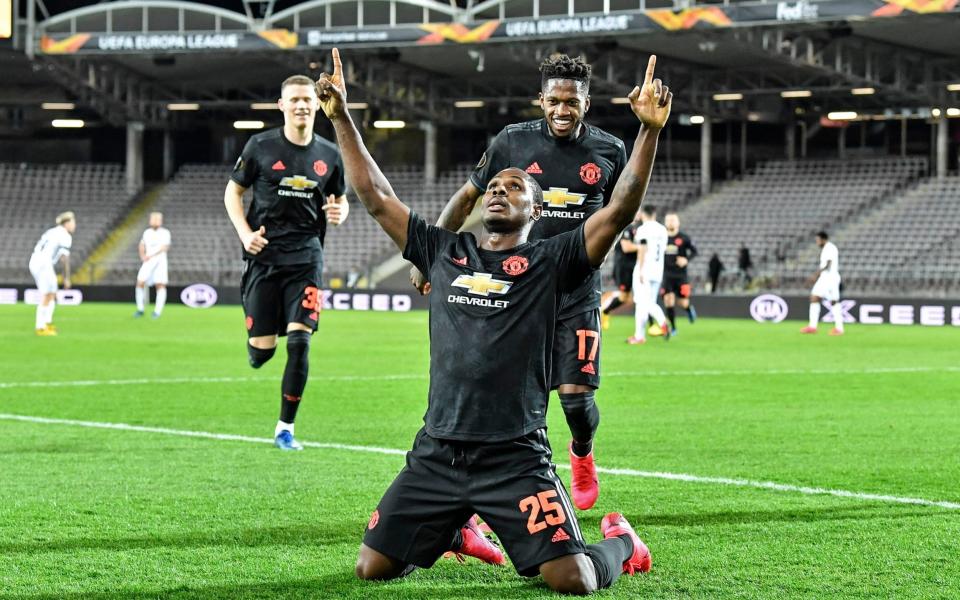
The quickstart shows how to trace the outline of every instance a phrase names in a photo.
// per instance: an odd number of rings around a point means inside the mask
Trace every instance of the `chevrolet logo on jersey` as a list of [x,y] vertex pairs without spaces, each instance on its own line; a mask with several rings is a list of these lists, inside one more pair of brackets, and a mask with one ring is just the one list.
[[488,297],[491,293],[501,295],[505,294],[512,286],[511,282],[494,279],[491,274],[485,273],[475,273],[473,276],[464,274],[459,275],[452,285],[458,287],[465,289],[472,294]]
[[495,279],[489,273],[476,273],[472,275],[460,274],[451,285],[465,289],[471,294],[482,296],[481,298],[452,294],[448,295],[446,302],[450,303],[490,308],[506,308],[510,302],[506,300],[495,300],[488,297],[492,294],[502,295],[507,293],[512,286],[511,282]]
[[318,182],[307,178],[301,175],[296,175],[291,177],[285,177],[280,180],[279,185],[278,195],[281,196],[293,197],[305,199],[312,199],[314,194],[314,189],[318,186]]
[[318,184],[318,182],[309,179],[301,175],[296,175],[292,177],[284,177],[280,182],[279,186],[287,186],[297,190],[306,190],[304,189],[313,190]]
[[586,194],[569,193],[567,188],[550,187],[548,190],[543,192],[543,196],[546,207],[553,208],[564,208],[568,206],[579,206],[583,204],[586,198]]

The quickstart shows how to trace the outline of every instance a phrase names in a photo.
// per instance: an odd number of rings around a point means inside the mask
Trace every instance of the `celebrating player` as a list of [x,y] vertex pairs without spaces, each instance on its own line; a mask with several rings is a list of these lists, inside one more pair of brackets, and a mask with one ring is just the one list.
[[633,244],[633,239],[640,220],[639,211],[633,222],[626,227],[614,248],[614,256],[613,271],[614,279],[617,289],[601,308],[601,317],[602,329],[607,330],[610,322],[609,313],[630,300],[632,289],[633,269],[636,263],[636,250]]
[[[315,134],[313,130],[318,104],[314,82],[306,76],[294,75],[283,81],[278,105],[284,116],[284,126],[252,136],[236,163],[225,191],[224,204],[243,245],[245,265],[242,280],[242,300],[249,340],[247,346],[250,365],[258,369],[274,355],[278,336],[287,336],[287,360],[282,380],[280,417],[275,429],[275,445],[282,450],[302,450],[302,445],[294,439],[294,421],[307,382],[309,347],[312,333],[316,331],[319,312],[324,237],[327,223],[340,225],[348,214],[342,161],[335,145]],[[242,195],[252,185],[254,198],[245,217],[243,212]]]
[[843,313],[840,302],[840,292],[839,255],[837,246],[829,241],[828,234],[824,231],[819,231],[815,237],[816,243],[821,249],[818,271],[810,278],[816,280],[811,292],[809,312],[809,325],[801,329],[801,333],[815,335],[820,318],[821,299],[825,299],[831,302],[831,311],[834,321],[834,326],[828,335],[839,336],[844,334],[844,326]]
[[[552,589],[564,593],[584,594],[611,585],[621,573],[649,570],[650,554],[622,515],[609,513],[600,525],[606,540],[589,546],[584,543],[575,515],[552,463],[545,430],[555,324],[563,293],[578,289],[593,273],[638,208],[650,178],[659,133],[670,113],[671,93],[653,75],[656,57],[651,57],[642,89],[638,86],[629,94],[632,109],[642,123],[632,154],[607,206],[597,211],[577,229],[545,239],[528,241],[532,224],[541,218],[545,196],[533,176],[516,167],[500,170],[484,187],[481,236],[453,232],[429,225],[394,196],[393,189],[367,151],[345,107],[346,91],[338,50],[333,49],[334,75],[322,75],[318,83],[321,107],[334,124],[350,182],[367,209],[410,261],[426,274],[435,289],[430,297],[430,390],[424,428],[418,434],[404,468],[389,488],[370,519],[355,570],[361,579],[392,579],[408,573],[412,566],[429,567],[450,546],[459,526],[476,511],[500,537],[519,574],[541,574]],[[581,337],[585,353],[594,354],[599,343],[596,330]]]
[[664,312],[657,303],[664,267],[664,254],[667,241],[667,232],[663,225],[656,221],[656,208],[650,205],[641,208],[641,223],[634,236],[634,244],[626,247],[637,252],[637,260],[633,273],[633,284],[635,304],[635,334],[626,340],[630,345],[646,344],[645,329],[648,317],[652,315],[665,340],[669,340],[670,333]]
[[68,211],[60,214],[55,218],[56,226],[45,231],[35,246],[29,262],[29,269],[36,283],[40,296],[36,310],[35,325],[35,333],[39,336],[57,336],[57,329],[52,323],[53,314],[55,309],[58,285],[55,266],[58,261],[62,261],[64,271],[63,282],[65,288],[70,289],[70,249],[72,245],[72,235],[77,227],[74,212]]
[[[530,240],[545,239],[578,228],[586,219],[608,203],[626,160],[625,146],[620,139],[582,121],[590,106],[591,66],[579,57],[573,58],[562,54],[546,59],[540,66],[542,84],[539,99],[545,118],[507,126],[495,138],[480,160],[473,174],[447,204],[436,225],[455,232],[461,227],[492,177],[505,168],[516,167],[531,175],[544,190],[543,216],[532,225]],[[551,388],[556,389],[572,436],[568,451],[572,469],[572,490],[575,506],[581,510],[593,507],[600,492],[593,453],[593,440],[601,417],[595,402],[595,391],[600,385],[600,318],[599,311],[601,279],[598,271],[575,290],[565,294],[560,304],[560,316],[553,339],[554,363]],[[423,278],[418,271],[412,273],[416,285],[422,288]]]
[[152,316],[155,320],[161,316],[167,298],[168,268],[167,253],[171,243],[170,231],[162,226],[164,216],[159,212],[151,212],[149,219],[149,226],[144,232],[138,247],[140,258],[143,263],[138,273],[135,290],[136,310],[134,317],[142,317],[144,313],[147,286],[155,286],[156,290],[155,306]]
[[663,302],[666,316],[670,323],[670,335],[676,335],[675,310],[678,296],[680,306],[687,311],[688,319],[692,324],[696,319],[696,311],[690,301],[691,295],[691,288],[687,273],[687,267],[690,261],[696,257],[698,253],[689,236],[680,231],[679,215],[675,212],[669,212],[665,215],[664,223],[668,236],[665,252],[664,277],[662,282]]

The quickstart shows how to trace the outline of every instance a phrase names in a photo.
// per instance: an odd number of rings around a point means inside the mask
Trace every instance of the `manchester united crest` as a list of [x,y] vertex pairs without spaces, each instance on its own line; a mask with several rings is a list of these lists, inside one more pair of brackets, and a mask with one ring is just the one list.
[[580,171],[580,177],[583,182],[589,185],[593,185],[599,182],[602,175],[602,171],[600,167],[594,163],[590,162],[581,166]]
[[503,260],[502,265],[503,270],[507,275],[516,276],[522,274],[528,269],[529,263],[527,258],[515,255]]
[[313,164],[313,168],[316,174],[321,177],[325,176],[328,170],[327,164],[322,160],[316,160]]

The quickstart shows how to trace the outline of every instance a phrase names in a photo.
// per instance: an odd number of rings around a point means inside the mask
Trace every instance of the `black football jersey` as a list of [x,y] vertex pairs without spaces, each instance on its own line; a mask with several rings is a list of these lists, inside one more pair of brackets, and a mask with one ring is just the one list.
[[326,218],[322,208],[328,195],[342,196],[345,192],[344,168],[338,149],[334,144],[315,134],[311,143],[306,146],[297,145],[287,139],[281,127],[252,136],[235,165],[231,178],[240,186],[253,189],[253,199],[246,216],[249,225],[254,230],[264,227],[268,245],[256,256],[244,252],[244,257],[268,264],[293,264],[316,263],[322,261],[322,248],[326,230]]
[[636,263],[637,253],[627,253],[623,252],[620,242],[624,239],[634,243],[634,237],[639,224],[637,223],[630,223],[624,230],[614,246],[614,261],[615,265],[625,268],[632,268]]
[[[583,131],[576,139],[556,138],[550,134],[545,118],[532,121],[509,125],[500,132],[490,144],[470,178],[471,184],[484,191],[490,179],[503,169],[513,167],[522,169],[535,178],[544,191],[543,216],[532,226],[530,240],[544,239],[579,228],[588,217],[608,203],[616,183],[627,161],[625,146],[622,140],[600,129],[584,123]],[[591,280],[584,282],[583,286],[564,297],[559,317],[564,318],[598,308],[600,297],[600,275],[598,271]]]
[[[479,248],[476,237],[470,232],[456,233],[429,225],[411,211],[404,257],[427,275],[432,286],[430,296],[430,382],[428,408],[424,418],[427,433],[435,438],[487,442],[510,440],[546,426],[554,332],[557,312],[563,294],[577,288],[595,273],[587,255],[583,227],[543,240],[529,241],[509,250],[492,251]],[[585,345],[599,340],[585,336]]]
[[677,264],[677,256],[685,257],[689,261],[696,257],[698,253],[689,236],[680,231],[673,235],[667,234],[667,243],[664,255],[664,271],[666,274],[681,275],[686,273],[686,266],[680,268]]

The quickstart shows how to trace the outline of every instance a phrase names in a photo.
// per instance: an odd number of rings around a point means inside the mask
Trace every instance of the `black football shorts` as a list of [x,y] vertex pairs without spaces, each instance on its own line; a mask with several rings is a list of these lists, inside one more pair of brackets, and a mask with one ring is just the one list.
[[246,260],[241,285],[241,297],[246,320],[246,327],[249,337],[276,335],[285,336],[288,323],[300,323],[316,331],[322,303],[321,280],[322,274],[320,264],[271,265],[252,260]]
[[600,309],[593,310],[577,314],[565,319],[557,319],[553,347],[551,388],[555,389],[563,384],[580,384],[599,389],[600,381],[600,354],[601,346],[600,323]]
[[691,287],[686,273],[679,275],[669,274],[665,273],[661,286],[661,295],[666,294],[674,294],[682,298],[690,298],[691,294]]
[[538,430],[516,439],[493,443],[463,442],[433,438],[421,429],[406,457],[406,465],[387,490],[369,520],[363,543],[378,552],[405,563],[428,568],[450,548],[455,534],[473,514],[478,514],[493,530],[520,575],[537,576],[541,564],[566,555],[584,553],[586,548],[572,504],[551,460],[551,452],[544,429]]
[[613,274],[614,276],[614,281],[619,291],[628,292],[632,290],[634,264],[623,264],[619,262],[615,262]]

